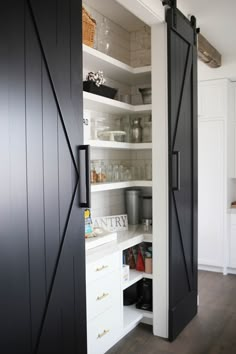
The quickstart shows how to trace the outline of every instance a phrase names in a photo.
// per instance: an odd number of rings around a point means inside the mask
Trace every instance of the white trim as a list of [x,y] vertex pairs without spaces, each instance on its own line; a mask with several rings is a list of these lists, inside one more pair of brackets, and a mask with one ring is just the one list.
[[122,102],[112,99],[94,94],[84,91],[83,94],[83,98],[84,110],[89,110],[99,112],[114,114],[122,114],[129,113],[127,114],[138,113],[147,113],[151,112],[152,108],[152,104],[133,105]]
[[119,3],[125,8],[136,16],[145,23],[150,26],[160,23],[165,21],[165,9],[162,4],[160,0],[115,0]]
[[96,183],[91,185],[91,192],[100,192],[104,191],[121,189],[125,188],[138,187],[152,187],[152,181],[140,180],[142,181],[130,181],[105,183]]
[[208,271],[212,272],[223,273],[224,268],[222,267],[217,266],[205,265],[198,264],[198,270]]
[[234,268],[232,268],[228,267],[227,270],[227,274],[235,274],[236,276],[236,269]]
[[167,27],[165,23],[152,26],[152,63],[156,63],[152,67],[152,90],[153,96],[152,115],[153,119],[152,128],[153,135],[152,139],[153,143],[153,190],[153,261],[153,312],[154,316],[153,321],[153,333],[164,338],[168,338],[168,322],[169,300],[169,238],[168,229],[169,223],[168,200],[168,100],[167,77]]
[[122,149],[133,150],[151,150],[152,148],[152,143],[130,143],[113,141],[93,140],[89,140],[88,143],[92,148],[112,149],[118,149],[124,150]]

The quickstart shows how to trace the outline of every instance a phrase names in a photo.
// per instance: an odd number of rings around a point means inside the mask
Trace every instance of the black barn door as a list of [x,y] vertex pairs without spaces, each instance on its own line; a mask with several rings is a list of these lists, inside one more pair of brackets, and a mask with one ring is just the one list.
[[0,9],[0,193],[0,354],[87,354],[86,335],[85,257],[83,209],[79,207],[80,198],[79,187],[78,146],[83,144],[82,75],[81,0],[10,0],[1,2]]
[[169,256],[169,337],[172,341],[197,313],[197,60],[195,18],[190,21],[186,18],[175,8],[170,8],[167,12],[168,42],[168,68],[169,136]]

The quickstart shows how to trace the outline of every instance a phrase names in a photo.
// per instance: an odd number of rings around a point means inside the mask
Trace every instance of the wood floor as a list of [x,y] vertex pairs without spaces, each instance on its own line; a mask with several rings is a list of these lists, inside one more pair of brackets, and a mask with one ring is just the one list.
[[210,354],[236,354],[236,276],[232,275],[224,276],[217,273],[205,272],[199,271],[199,292],[200,302],[198,314],[185,329],[176,340],[172,343],[152,335],[152,330],[151,326],[141,324],[129,334],[107,353],[112,354]]

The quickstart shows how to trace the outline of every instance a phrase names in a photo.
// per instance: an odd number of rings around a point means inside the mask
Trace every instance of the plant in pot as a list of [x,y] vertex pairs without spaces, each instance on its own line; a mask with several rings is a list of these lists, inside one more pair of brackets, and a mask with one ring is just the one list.
[[83,90],[88,92],[102,96],[113,99],[115,96],[117,92],[117,90],[113,88],[104,85],[105,81],[102,70],[97,72],[90,72],[87,74],[86,81],[83,82]]

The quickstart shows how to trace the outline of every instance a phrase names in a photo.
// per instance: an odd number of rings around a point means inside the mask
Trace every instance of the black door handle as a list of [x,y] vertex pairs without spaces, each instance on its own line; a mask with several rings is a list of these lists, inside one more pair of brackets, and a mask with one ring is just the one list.
[[90,146],[88,145],[80,145],[78,148],[78,153],[79,159],[78,163],[79,167],[79,206],[82,208],[90,208],[91,206],[91,198],[90,177]]
[[[175,191],[180,191],[180,177],[181,179],[180,172],[180,151],[174,151],[173,150],[172,155],[176,157],[176,162],[175,164],[176,168],[174,168],[174,164],[172,162],[172,171],[173,169],[172,178],[172,189]],[[174,182],[175,180],[176,182],[176,183]],[[177,163],[177,167],[176,165]]]

